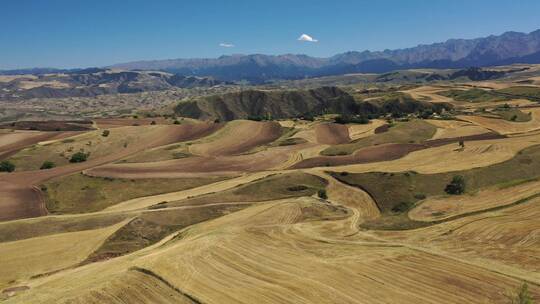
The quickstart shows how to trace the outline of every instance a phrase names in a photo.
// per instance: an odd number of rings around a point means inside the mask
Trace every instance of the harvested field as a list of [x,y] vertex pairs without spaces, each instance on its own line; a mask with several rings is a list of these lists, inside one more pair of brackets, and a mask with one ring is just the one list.
[[328,170],[334,171],[363,172],[376,171],[391,172],[414,171],[428,174],[464,170],[482,167],[503,162],[512,158],[521,150],[525,148],[540,144],[540,138],[539,134],[518,137],[473,141],[467,141],[463,149],[456,144],[446,144],[436,141],[432,148],[419,150],[408,154],[401,158],[392,161],[376,162],[361,164],[355,164],[325,168]]
[[372,120],[371,120],[369,124],[352,124],[348,125],[349,127],[349,135],[351,139],[352,140],[356,140],[362,138],[367,137],[376,133],[375,129],[376,130],[387,123],[383,120],[376,119]]
[[209,220],[246,208],[250,204],[222,204],[220,205],[215,205],[167,210],[158,210],[145,212],[114,232],[98,249],[89,255],[83,263],[88,263],[116,257],[131,253],[154,244],[171,234],[184,228],[201,222]]
[[411,120],[413,121],[399,123],[395,126],[391,128],[386,132],[359,139],[353,142],[346,144],[332,146],[323,151],[322,154],[327,156],[331,156],[353,154],[355,151],[366,147],[391,143],[406,144],[420,143],[430,138],[432,138],[436,131],[436,127],[422,120]]
[[83,260],[92,252],[101,245],[108,236],[119,228],[124,223],[120,223],[106,228],[76,232],[64,233],[27,239],[19,241],[0,243],[0,254],[2,258],[0,261],[0,268],[4,270],[0,274],[0,288],[7,286],[15,281],[26,280],[33,276],[44,274],[51,272],[60,270],[74,265]]
[[402,92],[409,94],[413,98],[419,100],[427,100],[434,103],[443,103],[460,104],[460,103],[448,96],[442,95],[438,93],[448,89],[447,87],[425,86],[421,86],[416,88]]
[[522,111],[526,113],[531,113],[531,120],[526,122],[513,122],[501,119],[489,118],[480,116],[468,115],[462,115],[458,116],[459,119],[470,122],[481,127],[492,130],[500,134],[509,135],[519,134],[533,131],[540,130],[540,108],[529,108],[525,109]]
[[282,132],[280,124],[273,122],[262,122],[238,120],[230,122],[222,129],[213,135],[205,139],[200,143],[196,143],[189,146],[189,152],[196,155],[203,156],[222,156],[240,154],[248,151],[258,146],[270,143],[280,137]]
[[333,156],[318,156],[299,161],[289,168],[293,169],[328,166],[337,166],[387,161],[389,161],[401,158],[415,151],[436,147],[452,143],[456,143],[461,140],[465,141],[480,140],[490,140],[504,137],[494,133],[485,133],[483,134],[473,135],[455,138],[442,138],[426,141],[421,144],[385,144],[359,149],[353,155]]
[[349,136],[349,128],[345,125],[338,124],[332,123],[325,123],[323,124],[318,124],[314,126],[315,135],[317,142],[321,144],[326,144],[331,145],[348,143],[351,139]]
[[[32,186],[28,186],[9,183],[10,182],[0,181],[0,191],[2,194],[0,197],[0,221],[32,217],[36,217],[45,215],[48,213],[45,206],[40,190]],[[0,178],[6,175],[8,174],[2,174]]]
[[527,180],[522,181],[518,180],[518,184],[514,186],[498,186],[485,188],[467,195],[453,196],[430,197],[422,202],[408,213],[409,217],[414,220],[423,221],[433,221],[445,219],[459,215],[493,208],[507,205],[533,197],[540,193],[540,182],[534,181],[527,182]]
[[357,164],[387,161],[400,158],[414,151],[425,149],[425,146],[416,144],[384,144],[376,146],[364,148],[356,151],[353,155],[335,156],[319,156],[303,160],[290,167],[290,169],[294,169],[329,166],[339,166],[351,164]]
[[421,229],[400,232],[381,231],[376,234],[387,239],[392,239],[407,243],[414,243],[432,252],[449,256],[456,260],[467,261],[484,268],[506,273],[510,276],[518,278],[528,282],[530,286],[537,286],[540,281],[539,270],[539,241],[536,236],[540,228],[537,220],[540,210],[540,198],[536,198],[522,204],[490,212],[481,213]]
[[[101,283],[89,290],[83,291],[81,295],[76,298],[79,303],[107,303],[111,304],[116,303],[161,303],[194,304],[200,303],[193,300],[189,297],[166,282],[162,281],[160,277],[146,273],[147,272],[138,270],[142,268],[133,268],[113,278],[109,281]],[[64,300],[69,302],[69,298]]]
[[94,176],[124,178],[165,178],[182,177],[196,173],[209,173],[221,175],[235,175],[244,172],[252,172],[268,170],[276,167],[289,160],[290,156],[297,152],[313,146],[312,144],[307,143],[295,145],[274,147],[256,153],[233,156],[209,157],[193,157],[148,163],[124,163],[105,165],[85,171],[90,175]]
[[431,139],[452,138],[483,134],[491,131],[487,129],[467,122],[451,120],[426,120],[431,124],[435,125],[437,128],[437,130]]
[[[104,290],[103,282],[113,282],[110,288],[125,290],[131,281],[124,282],[114,278],[124,278],[128,269],[141,269],[201,303],[277,303],[357,303],[359,298],[369,303],[391,303],[399,297],[401,303],[416,303],[420,302],[443,303],[482,302],[505,302],[505,292],[517,289],[520,279],[505,275],[512,270],[506,269],[499,273],[481,263],[464,259],[469,255],[436,248],[425,249],[397,240],[401,234],[385,236],[391,241],[359,233],[344,239],[337,225],[347,218],[347,214],[322,202],[307,198],[258,205],[191,227],[176,238],[169,238],[157,246],[124,257],[90,265],[31,282],[29,290],[13,298],[13,303],[23,303],[29,299],[45,302],[63,302],[67,297],[73,301],[85,300],[90,294],[107,296],[115,293],[110,289]],[[529,285],[534,297],[540,293],[538,286]],[[144,295],[153,296],[154,288]],[[132,295],[128,288],[126,297]]]

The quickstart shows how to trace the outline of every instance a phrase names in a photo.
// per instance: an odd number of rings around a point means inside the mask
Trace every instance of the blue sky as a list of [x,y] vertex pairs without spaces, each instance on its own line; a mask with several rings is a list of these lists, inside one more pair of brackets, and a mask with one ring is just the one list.
[[[255,53],[271,54],[300,53],[315,56],[328,56],[351,50],[377,50],[401,48],[442,41],[452,38],[472,38],[502,33],[509,30],[527,32],[540,28],[540,0],[503,1],[493,0],[424,0],[350,1],[250,0],[196,1],[86,0],[3,0],[0,4],[0,69],[35,67],[80,67],[99,66],[136,60],[177,58],[210,57],[236,53],[246,54]],[[303,42],[296,39],[304,32],[319,42]],[[235,47],[221,47],[221,43],[231,44]]]

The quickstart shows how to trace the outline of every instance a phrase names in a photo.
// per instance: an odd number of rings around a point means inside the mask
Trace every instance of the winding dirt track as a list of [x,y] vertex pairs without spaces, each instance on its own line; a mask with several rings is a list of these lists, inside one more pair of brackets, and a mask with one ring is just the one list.
[[36,186],[45,181],[55,177],[67,175],[124,158],[135,153],[148,149],[181,141],[191,140],[208,135],[220,128],[219,124],[206,123],[199,124],[158,126],[148,126],[153,130],[148,133],[148,137],[141,140],[125,149],[100,158],[90,160],[86,162],[53,168],[48,170],[30,171],[7,173],[0,174],[0,193],[4,194],[0,200],[0,221],[10,220],[20,218],[40,216],[46,214],[45,208],[40,195],[36,195]]

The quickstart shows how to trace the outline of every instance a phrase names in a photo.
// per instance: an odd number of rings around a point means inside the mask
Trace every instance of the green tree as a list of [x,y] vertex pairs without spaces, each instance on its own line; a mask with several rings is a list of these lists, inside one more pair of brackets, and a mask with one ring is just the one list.
[[320,189],[317,194],[318,194],[318,197],[322,199],[327,199],[327,197],[328,199],[327,194],[325,189]]
[[15,169],[15,165],[11,162],[6,160],[1,162],[0,163],[0,172],[13,172]]
[[50,169],[55,167],[56,166],[54,162],[50,161],[44,161],[40,168],[40,170]]
[[457,176],[454,176],[451,182],[446,186],[445,191],[446,193],[454,195],[459,195],[464,193],[465,191],[465,187],[466,185],[464,177],[460,175],[455,175]]
[[110,133],[110,131],[108,130],[103,130],[102,135],[104,137],[108,137]]
[[71,156],[70,161],[72,163],[78,163],[86,161],[89,155],[87,153],[81,152],[77,152]]

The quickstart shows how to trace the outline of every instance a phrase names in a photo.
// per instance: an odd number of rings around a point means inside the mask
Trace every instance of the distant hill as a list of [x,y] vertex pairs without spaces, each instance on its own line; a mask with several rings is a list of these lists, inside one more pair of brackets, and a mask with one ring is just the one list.
[[72,70],[50,74],[51,70],[47,70],[47,73],[27,76],[14,77],[8,81],[0,81],[0,100],[12,100],[34,98],[90,97],[103,94],[130,93],[165,90],[175,88],[209,87],[226,83],[207,77],[185,76],[161,72],[129,71],[117,71],[95,68],[80,70]]
[[174,109],[175,115],[205,120],[212,120],[216,119],[228,121],[230,120],[251,118],[258,119],[277,119],[318,116],[324,114],[339,114],[343,115],[401,113],[408,113],[421,112],[427,109],[439,112],[443,108],[449,108],[448,105],[417,101],[404,94],[398,94],[366,102],[358,101],[348,93],[336,87],[321,87],[316,89],[306,90],[250,90],[196,98],[188,101],[180,102]]
[[530,33],[507,32],[501,35],[474,39],[451,39],[445,42],[418,46],[405,49],[377,51],[348,52],[325,58],[320,58],[303,55],[288,54],[275,56],[261,54],[222,56],[218,58],[178,59],[129,62],[111,66],[116,68],[146,70],[159,70],[186,75],[211,76],[219,79],[232,81],[245,80],[258,83],[273,79],[295,79],[351,73],[383,73],[400,69],[425,68],[460,68],[501,65],[517,63],[540,63],[540,29]]

